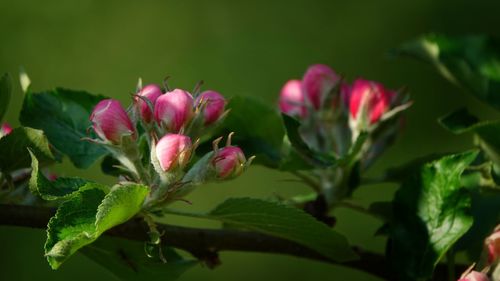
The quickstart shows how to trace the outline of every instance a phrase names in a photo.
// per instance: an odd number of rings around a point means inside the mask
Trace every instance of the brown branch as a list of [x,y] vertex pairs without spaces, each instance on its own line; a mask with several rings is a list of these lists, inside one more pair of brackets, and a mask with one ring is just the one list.
[[[360,256],[359,260],[341,263],[333,261],[297,243],[287,240],[254,232],[226,229],[205,229],[184,227],[164,224],[158,224],[158,230],[167,233],[163,242],[170,246],[188,251],[196,257],[204,260],[216,257],[218,251],[241,251],[282,254],[320,261],[332,264],[344,266],[367,272],[383,279],[390,279],[394,278],[387,269],[387,263],[385,257],[379,254],[354,249]],[[38,228],[45,228],[49,219],[55,213],[54,209],[42,207],[0,204],[0,225],[5,225]],[[107,235],[133,240],[145,241],[149,239],[146,224],[140,219],[133,219],[106,232]],[[447,268],[443,265],[438,265],[435,272],[434,280],[446,280]],[[466,268],[460,264],[456,269],[458,276]]]

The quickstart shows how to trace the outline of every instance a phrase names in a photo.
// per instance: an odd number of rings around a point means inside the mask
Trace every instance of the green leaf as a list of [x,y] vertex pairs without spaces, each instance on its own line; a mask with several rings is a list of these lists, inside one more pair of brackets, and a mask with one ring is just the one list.
[[[324,168],[329,167],[335,164],[337,160],[334,156],[325,154],[312,150],[303,140],[299,133],[300,123],[295,119],[285,114],[282,114],[283,121],[285,126],[288,139],[291,143],[292,147],[297,153],[302,158],[303,168],[307,168],[320,167]],[[285,164],[289,165],[289,159],[285,159]],[[294,156],[294,152],[290,155]]]
[[496,164],[500,164],[500,121],[481,121],[470,113],[464,107],[443,117],[439,121],[442,126],[455,134],[474,133],[480,138],[477,141],[479,145],[484,150],[491,160],[493,160]]
[[334,261],[343,262],[353,260],[358,257],[351,248],[346,238],[340,234],[301,210],[290,206],[279,203],[250,198],[230,198],[216,207],[214,210],[206,214],[193,214],[168,211],[171,213],[217,220],[234,226],[238,228],[246,229],[289,240],[305,246]]
[[7,173],[18,169],[30,167],[31,162],[30,155],[28,152],[28,148],[40,159],[41,164],[47,164],[54,161],[54,155],[53,155],[46,137],[42,131],[26,127],[20,127],[14,129],[11,133],[5,136],[0,139],[0,172],[4,172]]
[[45,200],[54,200],[68,198],[76,192],[89,181],[79,178],[70,178],[60,177],[53,181],[48,180],[43,173],[39,170],[39,162],[34,154],[30,151],[29,151],[32,161],[32,168],[31,177],[29,182],[29,186],[30,190],[33,194],[38,195]]
[[404,44],[395,51],[395,54],[413,57],[419,59],[432,65],[447,79],[456,84],[466,89],[479,99],[493,107],[500,109],[500,72],[500,45],[497,40],[483,35],[463,36],[448,36],[440,34],[429,34],[421,37],[415,40]]
[[263,164],[275,168],[279,166],[281,159],[281,150],[284,134],[284,130],[280,116],[274,108],[251,97],[237,96],[231,99],[228,104],[228,108],[231,110],[221,126],[221,130],[220,135],[235,131],[234,140],[234,144],[242,148],[245,154],[257,156],[254,163]]
[[149,189],[145,185],[131,184],[122,186],[118,185],[108,194],[106,196],[98,208],[96,216],[96,231],[100,234],[117,225],[128,220],[141,210],[142,204],[148,193]]
[[80,191],[73,196],[67,201],[60,205],[55,215],[49,222],[47,232],[48,236],[45,246],[45,254],[52,268],[56,269],[66,260],[80,248],[93,242],[105,231],[130,219],[140,211],[143,202],[148,192],[148,188],[145,186],[133,184],[118,186],[112,189],[110,193],[105,194],[102,186],[92,183],[87,183]]
[[12,80],[9,74],[5,73],[0,79],[0,121],[2,120],[8,108],[8,106],[10,101],[12,89]]
[[420,157],[414,159],[410,161],[394,167],[392,167],[386,170],[383,180],[390,182],[403,182],[407,180],[412,176],[425,164],[432,161],[437,160],[447,155],[443,153],[432,153],[434,154],[427,155]]
[[172,248],[163,247],[162,252],[168,263],[164,263],[157,257],[147,257],[144,250],[144,242],[140,242],[111,237],[102,236],[95,242],[82,249],[83,254],[108,270],[114,275],[121,280],[155,280],[161,277],[161,280],[168,281],[172,281],[178,279],[183,273],[197,264],[197,260],[187,260],[178,255]]
[[423,166],[415,176],[404,183],[396,194],[393,203],[393,222],[390,228],[391,242],[388,253],[394,271],[400,275],[398,280],[420,280],[429,278],[432,274],[434,268],[444,255],[458,239],[464,235],[472,225],[473,221],[470,212],[471,199],[469,191],[461,186],[460,178],[463,172],[478,155],[477,151],[447,156]]
[[52,145],[60,151],[68,156],[77,168],[88,168],[93,162],[106,153],[106,151],[103,147],[81,139],[85,137],[89,137],[87,130],[91,125],[89,117],[93,108],[104,96],[95,96],[83,91],[76,91],[59,88],[55,90],[36,94],[28,92],[25,97],[20,117],[21,123],[26,126],[30,126],[44,131]]

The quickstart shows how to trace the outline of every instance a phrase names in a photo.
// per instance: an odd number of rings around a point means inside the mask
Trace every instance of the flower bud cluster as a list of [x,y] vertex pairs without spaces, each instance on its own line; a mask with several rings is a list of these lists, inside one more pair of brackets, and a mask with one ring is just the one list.
[[[380,83],[359,78],[354,80],[351,85],[343,80],[341,76],[328,66],[316,63],[308,68],[301,80],[294,79],[287,81],[281,90],[279,101],[279,107],[282,112],[299,120],[302,124],[301,133],[303,138],[313,149],[327,153],[331,153],[341,157],[345,155],[361,133],[371,133],[375,136],[375,131],[383,126],[381,125],[408,107],[410,103],[405,101],[405,96],[395,91],[388,89]],[[372,143],[378,141],[372,139]]]
[[[132,105],[127,111],[117,100],[107,99],[100,101],[95,107],[90,117],[93,129],[99,138],[92,141],[105,146],[121,164],[123,169],[130,176],[126,179],[147,184],[152,188],[150,195],[149,205],[154,205],[160,202],[168,202],[164,196],[174,197],[176,191],[191,183],[182,179],[191,167],[201,168],[195,163],[191,163],[195,157],[194,153],[200,137],[224,118],[227,113],[225,109],[226,101],[222,95],[214,91],[205,91],[195,96],[183,89],[177,89],[164,91],[158,85],[152,84],[140,89],[134,96]],[[250,162],[246,160],[244,153],[239,147],[229,145],[221,149],[217,148],[208,154],[210,159],[203,164],[203,169],[212,171],[203,178],[197,184],[211,180],[221,180],[230,179],[240,175]],[[138,143],[147,143],[147,149]],[[151,161],[144,161],[147,157]]]
[[[309,160],[324,156],[328,159],[336,159],[335,165],[318,165],[311,173],[312,180],[318,182],[314,190],[322,195],[328,205],[332,206],[353,193],[348,180],[358,177],[351,172],[358,172],[369,167],[377,157],[392,140],[399,129],[401,117],[397,114],[409,107],[411,103],[406,101],[406,95],[389,89],[380,83],[359,78],[349,83],[329,66],[321,64],[315,64],[308,68],[301,79],[294,79],[287,81],[281,89],[278,104],[281,112],[296,119],[300,124],[298,131],[299,135],[311,151],[310,155],[302,155],[305,160]],[[310,165],[315,165],[316,161],[308,161]],[[297,153],[303,154],[302,150]]]

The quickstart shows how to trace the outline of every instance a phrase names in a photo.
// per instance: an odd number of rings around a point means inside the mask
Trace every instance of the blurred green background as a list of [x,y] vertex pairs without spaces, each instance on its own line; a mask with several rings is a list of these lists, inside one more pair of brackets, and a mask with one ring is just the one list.
[[[430,31],[452,34],[483,33],[500,36],[500,1],[421,0],[417,1],[315,1],[311,0],[289,1],[197,1],[191,0],[99,1],[95,0],[55,1],[0,0],[0,73],[9,72],[15,75],[22,65],[29,74],[35,91],[61,86],[104,94],[128,103],[129,95],[135,88],[138,76],[148,83],[159,82],[167,75],[172,76],[170,83],[176,87],[191,89],[198,80],[205,80],[205,89],[215,89],[227,96],[252,95],[275,105],[279,91],[285,80],[301,77],[308,65],[315,63],[329,64],[350,80],[358,76],[380,81],[392,88],[408,87],[415,103],[407,115],[406,127],[397,142],[377,163],[369,173],[375,177],[386,168],[432,152],[454,151],[469,147],[472,143],[471,138],[452,136],[437,126],[436,118],[464,104],[483,117],[497,117],[494,112],[442,79],[429,67],[414,61],[388,58],[387,51],[405,41]],[[180,280],[312,280],[328,277],[334,280],[377,280],[369,275],[340,267],[284,256],[247,253],[221,253],[222,266],[214,270],[200,266],[186,273]],[[44,231],[0,226],[0,280],[95,280],[114,279],[108,272],[78,253],[58,271],[51,271],[43,256]],[[304,186],[284,181],[294,177],[255,165],[239,179],[222,184],[203,186],[189,197],[195,210],[208,210],[229,196],[267,197],[277,194],[285,196],[308,192]],[[350,241],[373,251],[384,251],[384,238],[372,236],[380,223],[370,217],[339,208],[335,214],[338,218],[337,229],[347,235]],[[353,199],[363,204],[391,198],[395,186],[375,185],[359,188]],[[79,175],[109,183],[113,183],[113,178],[102,176],[97,165],[87,171],[77,170],[66,161],[53,169],[59,174],[69,176]],[[20,87],[16,85],[13,99],[6,120],[17,127],[22,98]],[[188,225],[207,225],[206,222],[190,221],[172,217],[167,222]]]

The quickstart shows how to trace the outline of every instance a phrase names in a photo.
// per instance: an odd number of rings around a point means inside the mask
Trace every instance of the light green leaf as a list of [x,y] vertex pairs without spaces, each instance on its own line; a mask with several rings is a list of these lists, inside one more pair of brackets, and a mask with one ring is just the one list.
[[197,260],[187,260],[178,255],[172,248],[163,247],[162,251],[167,263],[163,263],[158,257],[147,257],[144,250],[144,242],[133,241],[111,237],[101,236],[98,240],[82,249],[83,254],[108,270],[115,276],[121,280],[128,280],[132,281],[141,280],[153,280],[160,279],[164,281],[172,281],[178,279],[183,273],[197,264]]
[[148,193],[148,189],[146,186],[134,184],[122,186],[119,185],[114,187],[112,191],[108,194],[106,196],[98,208],[96,216],[96,231],[100,234],[116,225],[116,222],[124,222],[128,220],[140,210],[143,202]]
[[76,192],[89,181],[79,178],[74,178],[58,177],[55,181],[51,181],[46,178],[44,174],[40,171],[39,167],[39,163],[35,155],[30,151],[29,151],[32,161],[32,170],[31,177],[29,182],[29,186],[30,190],[33,194],[38,195],[45,200],[54,200],[66,198],[70,196]]
[[16,128],[9,134],[0,139],[0,172],[10,172],[19,169],[29,167],[31,162],[29,153],[28,152],[28,148],[38,157],[43,164],[54,162],[54,156],[50,148],[50,146],[46,137],[42,131],[26,127],[19,127],[21,128]]
[[0,120],[1,122],[8,108],[10,100],[12,89],[12,80],[9,74],[5,73],[0,79]]
[[483,35],[463,36],[448,36],[440,34],[429,34],[421,37],[415,40],[404,44],[395,51],[395,54],[409,56],[419,59],[432,65],[446,78],[452,82],[466,89],[479,99],[491,106],[500,109],[500,63],[500,45],[498,41]]
[[246,229],[289,240],[305,246],[335,261],[343,262],[357,259],[357,256],[351,248],[346,238],[340,234],[301,210],[290,206],[279,203],[250,198],[230,198],[216,207],[214,210],[206,214],[192,214],[186,213],[170,212],[175,214],[192,216],[216,220],[229,224],[237,228]]
[[393,221],[390,227],[391,242],[389,255],[393,270],[399,274],[399,280],[423,280],[430,277],[436,265],[455,242],[467,232],[472,225],[473,221],[470,211],[471,203],[470,193],[467,189],[461,186],[461,176],[463,172],[478,155],[477,151],[447,156],[423,166],[415,176],[404,183],[396,194],[393,204]]
[[85,137],[92,137],[86,132],[91,125],[89,117],[93,108],[104,96],[95,96],[82,91],[76,91],[59,88],[55,90],[41,93],[26,93],[20,117],[20,120],[23,125],[32,127],[43,130],[54,147],[69,157],[76,167],[83,168],[89,167],[93,162],[106,153],[106,151],[103,147],[81,139]]
[[55,216],[49,221],[47,233],[48,235],[45,247],[45,254],[52,268],[56,269],[66,260],[80,248],[93,242],[105,231],[130,219],[140,211],[143,202],[148,192],[147,186],[132,184],[114,187],[109,194],[105,194],[102,187],[97,184],[92,183],[88,183],[83,186],[79,192],[74,195],[67,201],[60,205]]

